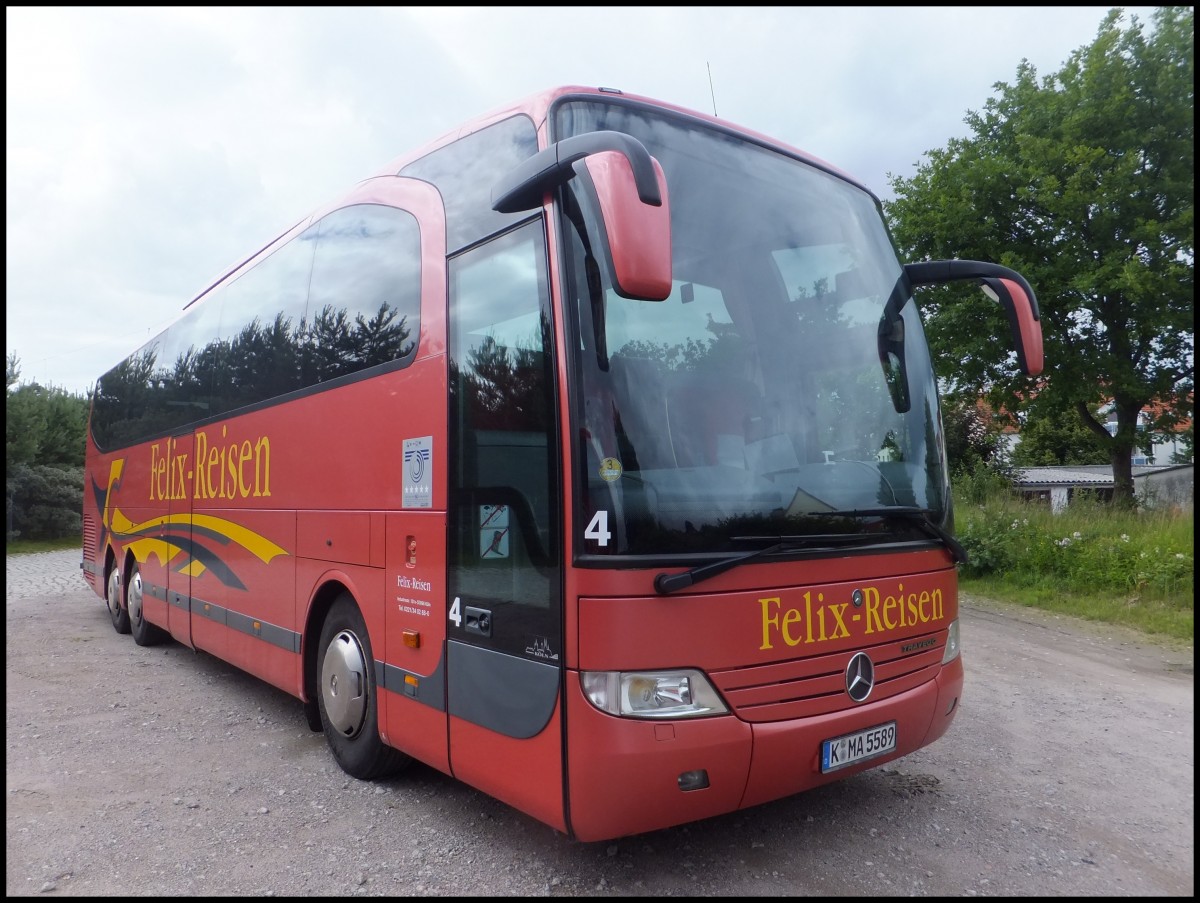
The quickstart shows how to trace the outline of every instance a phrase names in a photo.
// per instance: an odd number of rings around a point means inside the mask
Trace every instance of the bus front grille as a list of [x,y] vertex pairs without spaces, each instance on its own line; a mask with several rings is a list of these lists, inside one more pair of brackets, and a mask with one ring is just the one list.
[[710,676],[737,716],[748,722],[771,722],[816,716],[843,710],[848,702],[845,673],[850,659],[858,652],[865,652],[874,664],[876,682],[869,701],[878,701],[909,691],[932,679],[940,671],[946,638],[946,630],[879,645],[743,668],[712,672]]

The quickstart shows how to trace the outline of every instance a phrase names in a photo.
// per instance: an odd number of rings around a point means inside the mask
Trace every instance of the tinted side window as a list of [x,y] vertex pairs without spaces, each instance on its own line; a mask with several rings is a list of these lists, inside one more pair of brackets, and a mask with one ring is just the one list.
[[102,449],[130,443],[385,364],[397,366],[412,360],[419,331],[420,279],[420,233],[415,217],[405,211],[377,205],[358,205],[333,212],[249,269],[207,294],[165,332],[102,377],[97,383],[92,420],[93,437]]
[[418,225],[411,215],[392,208],[362,205],[338,210],[321,220],[307,308],[307,344],[314,353],[305,359],[304,385],[322,382],[380,364],[411,358],[415,353],[419,331],[420,297],[420,249]]
[[201,299],[193,310],[169,329],[164,363],[171,371],[162,382],[174,391],[174,405],[180,412],[181,424],[214,416],[289,392],[301,387],[295,361],[298,328],[304,316],[308,282],[312,267],[315,227],[305,231],[235,279]]
[[492,211],[491,190],[493,185],[517,164],[535,154],[538,150],[536,131],[531,120],[524,116],[515,116],[478,131],[427,155],[403,168],[399,175],[425,180],[437,187],[441,193],[446,214],[448,252],[454,252],[517,221],[528,213],[503,214]]
[[93,396],[91,426],[94,440],[101,449],[109,448],[168,431],[174,427],[179,413],[164,404],[157,375],[161,348],[166,336],[165,331],[101,377],[97,382]]

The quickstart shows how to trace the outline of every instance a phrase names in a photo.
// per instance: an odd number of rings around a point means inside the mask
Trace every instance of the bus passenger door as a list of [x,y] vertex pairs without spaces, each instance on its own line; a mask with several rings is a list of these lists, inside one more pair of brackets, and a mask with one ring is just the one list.
[[559,442],[555,414],[554,359],[543,222],[538,219],[451,259],[449,269],[449,441],[447,681],[451,771],[456,777],[565,831],[560,701],[562,652]]
[[162,530],[168,554],[166,577],[167,628],[173,638],[194,649],[191,630],[191,577],[196,564],[192,533],[193,488],[195,464],[193,456],[194,446],[193,432],[190,432],[167,439],[171,452],[167,462],[169,471],[168,484],[168,516]]

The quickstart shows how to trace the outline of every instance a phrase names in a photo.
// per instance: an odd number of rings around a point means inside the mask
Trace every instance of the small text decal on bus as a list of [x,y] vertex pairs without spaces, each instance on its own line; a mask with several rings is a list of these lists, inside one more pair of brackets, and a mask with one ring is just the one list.
[[887,630],[933,623],[944,619],[944,601],[941,589],[904,594],[904,584],[898,584],[895,594],[882,595],[878,587],[869,586],[864,589],[865,602],[861,609],[851,609],[850,603],[826,603],[824,593],[818,592],[814,601],[811,591],[803,593],[803,608],[784,608],[780,597],[760,598],[762,618],[762,650],[771,650],[778,639],[788,646],[867,636]]
[[216,499],[258,498],[270,496],[270,438],[264,435],[251,439],[227,441],[228,427],[222,427],[220,440],[214,441],[205,430],[195,433],[195,464],[189,464],[190,453],[178,451],[179,441],[174,437],[151,446],[151,461],[150,500],[187,500],[188,488],[192,484],[192,498],[197,500]]
[[432,436],[404,439],[403,450],[404,478],[402,508],[432,508]]

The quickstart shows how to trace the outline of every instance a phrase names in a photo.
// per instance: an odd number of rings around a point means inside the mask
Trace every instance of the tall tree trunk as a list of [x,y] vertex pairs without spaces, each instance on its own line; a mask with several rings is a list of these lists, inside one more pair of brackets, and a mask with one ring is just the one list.
[[1117,429],[1115,435],[1110,435],[1104,425],[1094,418],[1082,402],[1076,404],[1076,410],[1086,426],[1102,440],[1108,452],[1114,479],[1113,505],[1120,507],[1133,507],[1136,502],[1135,488],[1132,473],[1132,453],[1136,446],[1137,418],[1142,407],[1141,403],[1116,400],[1114,404],[1117,420]]
[[1113,472],[1114,482],[1113,505],[1117,507],[1132,507],[1136,504],[1135,487],[1132,474],[1132,446],[1118,443],[1114,441],[1110,449],[1110,458]]

